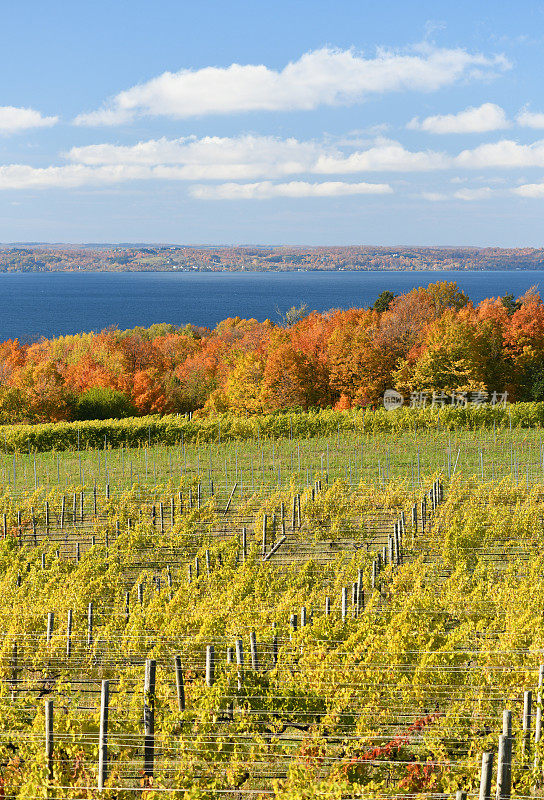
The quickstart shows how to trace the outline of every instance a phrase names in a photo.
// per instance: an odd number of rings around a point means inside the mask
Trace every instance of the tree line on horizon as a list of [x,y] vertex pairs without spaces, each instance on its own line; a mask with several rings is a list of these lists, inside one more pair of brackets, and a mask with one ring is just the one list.
[[544,400],[544,304],[534,288],[516,300],[512,295],[487,299],[475,306],[454,282],[440,282],[399,295],[383,291],[371,308],[334,309],[324,313],[293,307],[277,322],[228,318],[211,330],[190,325],[181,328],[165,323],[123,331],[116,329],[52,338],[27,345],[11,339],[0,344],[0,424],[110,418],[157,413],[213,412],[258,413],[294,409],[376,407],[387,388],[394,388],[407,397],[423,393],[463,397],[476,392],[480,398],[506,392],[510,401]]

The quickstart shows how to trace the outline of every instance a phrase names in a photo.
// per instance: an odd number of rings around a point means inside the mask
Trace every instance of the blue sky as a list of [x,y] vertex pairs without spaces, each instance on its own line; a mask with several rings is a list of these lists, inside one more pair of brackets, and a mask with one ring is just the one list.
[[3,8],[0,111],[0,241],[133,242],[307,244],[370,244],[543,246],[542,219],[544,208],[544,99],[542,89],[544,3],[448,2],[315,0],[241,2],[228,0],[69,3],[52,0],[48,3],[23,1]]

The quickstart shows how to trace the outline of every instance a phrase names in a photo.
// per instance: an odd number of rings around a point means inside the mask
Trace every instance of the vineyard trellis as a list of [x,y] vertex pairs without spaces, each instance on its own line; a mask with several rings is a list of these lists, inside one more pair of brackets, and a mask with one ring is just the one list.
[[[538,430],[434,432],[395,435],[339,433],[305,442],[299,470],[295,439],[178,447],[168,446],[4,455],[0,560],[0,715],[0,784],[4,797],[136,797],[278,796],[288,798],[466,794],[490,797],[492,784],[500,797],[544,796],[541,747],[544,579],[542,449]],[[257,481],[253,461],[270,463],[270,478]],[[518,465],[530,465],[522,481]],[[227,458],[226,481],[218,478]],[[139,470],[127,472],[131,457]]]

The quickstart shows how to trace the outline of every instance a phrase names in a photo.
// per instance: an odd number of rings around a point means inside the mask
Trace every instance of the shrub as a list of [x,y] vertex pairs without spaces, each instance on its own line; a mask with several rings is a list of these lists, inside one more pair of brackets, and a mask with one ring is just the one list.
[[119,418],[123,418],[133,416],[137,413],[134,405],[130,398],[121,392],[108,387],[92,387],[86,391],[78,398],[74,415],[76,420],[101,420]]

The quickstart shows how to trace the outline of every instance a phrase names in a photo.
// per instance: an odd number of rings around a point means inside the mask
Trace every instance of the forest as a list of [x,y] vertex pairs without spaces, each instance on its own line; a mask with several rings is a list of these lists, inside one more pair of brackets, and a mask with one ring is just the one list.
[[544,304],[534,288],[518,299],[508,295],[474,304],[453,282],[438,282],[399,296],[384,291],[371,308],[333,309],[322,314],[295,306],[277,322],[228,318],[211,330],[190,325],[180,328],[167,323],[121,331],[115,328],[49,339],[27,344],[11,339],[0,344],[0,424],[53,422],[195,412],[202,416],[226,412],[245,415],[328,408],[340,410],[378,407],[387,388],[401,392],[407,404],[483,403],[498,398],[526,402],[544,400]]

